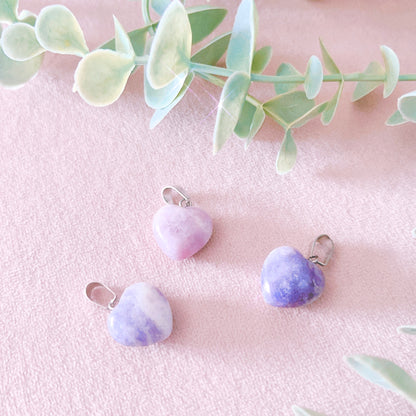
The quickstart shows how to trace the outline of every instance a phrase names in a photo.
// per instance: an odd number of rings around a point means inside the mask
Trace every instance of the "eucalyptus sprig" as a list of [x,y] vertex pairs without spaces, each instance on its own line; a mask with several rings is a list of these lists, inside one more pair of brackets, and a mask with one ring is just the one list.
[[[410,376],[407,372],[393,362],[382,358],[360,354],[343,357],[344,361],[363,378],[385,389],[393,392],[403,397],[416,409],[416,380]],[[310,409],[293,405],[292,410],[295,416],[325,416],[324,414],[316,412]],[[405,334],[416,335],[416,326],[412,325],[410,326],[401,326],[396,329],[399,334]]]
[[[146,104],[155,110],[150,123],[152,129],[181,101],[196,76],[222,88],[214,130],[213,149],[216,154],[233,134],[241,138],[247,147],[263,125],[267,115],[284,128],[284,137],[276,162],[277,171],[282,174],[291,170],[295,164],[297,149],[292,132],[320,115],[323,125],[329,124],[334,117],[345,82],[357,82],[352,101],[359,100],[379,86],[384,84],[384,97],[390,96],[399,81],[416,81],[416,74],[400,74],[399,58],[388,46],[380,46],[384,65],[372,61],[364,72],[346,74],[341,71],[322,42],[320,44],[323,62],[315,55],[310,57],[304,74],[289,63],[281,63],[274,76],[262,74],[272,57],[272,48],[269,46],[256,50],[258,19],[254,0],[242,0],[237,11],[232,31],[219,35],[192,55],[192,45],[199,43],[214,31],[225,18],[226,9],[204,6],[186,8],[180,0],[142,0],[142,13],[146,26],[128,33],[114,16],[115,37],[94,51],[89,51],[80,25],[70,10],[60,4],[44,7],[37,16],[27,11],[18,12],[18,0],[0,0],[0,22],[9,25],[2,31],[0,43],[0,84],[7,88],[18,88],[35,76],[40,68],[45,52],[76,55],[81,58],[75,72],[73,90],[92,106],[108,106],[120,97],[131,74],[139,67],[144,66],[144,93]],[[416,121],[416,90],[399,98],[398,107],[385,124],[392,126]],[[247,93],[253,82],[272,83],[274,88],[273,96],[264,103]],[[330,101],[314,103],[324,81],[337,83],[337,89]],[[162,18],[154,23],[150,15],[151,8]],[[226,54],[225,67],[218,66],[218,61]]]

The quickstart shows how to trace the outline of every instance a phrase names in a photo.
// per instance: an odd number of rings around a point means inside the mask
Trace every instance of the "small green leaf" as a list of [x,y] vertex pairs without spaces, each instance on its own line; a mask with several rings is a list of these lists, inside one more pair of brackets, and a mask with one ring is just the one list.
[[388,126],[395,126],[407,123],[409,121],[405,119],[404,119],[402,115],[399,110],[398,110],[394,112],[386,122],[385,124]]
[[39,55],[27,61],[14,61],[7,57],[0,48],[0,85],[9,89],[17,89],[33,78],[37,73],[42,63],[44,54]]
[[416,335],[416,326],[414,325],[412,326],[401,326],[397,328],[397,329],[399,333],[403,333],[411,335]]
[[43,53],[44,49],[40,45],[37,40],[34,28],[28,24],[24,23],[14,23],[7,27],[3,32],[1,40],[1,45],[4,53],[11,59],[17,61],[25,61]]
[[94,106],[105,106],[111,104],[119,98],[124,89],[130,74],[134,66],[134,60],[126,56],[110,50],[101,50],[99,49],[85,56],[79,63],[75,72],[75,83],[74,88],[87,103]]
[[0,22],[3,23],[12,23],[16,22],[17,18],[18,0],[1,0],[0,3]]
[[[277,76],[303,76],[295,67],[288,63],[282,63],[279,67],[276,73]],[[277,95],[283,94],[291,91],[297,88],[302,82],[296,83],[274,83],[275,91]]]
[[[380,81],[361,81],[357,83],[357,84],[353,94],[353,102],[358,100],[362,98],[367,95],[384,82]],[[370,76],[384,76],[385,72],[382,66],[377,62],[371,62],[366,69],[363,74]]]
[[249,134],[246,139],[245,145],[245,149],[247,149],[249,145],[262,126],[264,122],[266,116],[262,106],[257,106],[256,110],[254,114],[251,122]]
[[255,6],[254,0],[242,0],[236,14],[230,42],[226,59],[226,67],[236,71],[240,71],[250,74],[256,42],[257,28],[257,12]]
[[222,92],[218,109],[214,134],[214,154],[216,154],[222,147],[226,141],[232,134],[237,123],[250,85],[250,77],[247,73],[237,71],[227,79]]
[[179,92],[175,99],[167,106],[163,108],[156,110],[153,115],[150,124],[150,128],[152,129],[156,127],[167,115],[175,106],[179,103],[186,93],[194,77],[194,75],[191,71],[188,75],[183,84],[182,88]]
[[246,148],[261,127],[265,119],[265,113],[261,105],[256,106],[252,104],[247,101],[246,100],[241,111],[238,122],[234,130],[235,134],[239,137],[246,140]]
[[383,95],[386,99],[394,90],[397,84],[399,78],[400,72],[400,65],[398,57],[392,49],[384,45],[380,47],[384,62],[385,66],[386,79],[384,85],[384,90]]
[[217,37],[205,46],[192,56],[191,61],[203,64],[210,65],[215,65],[221,58],[224,54],[228,47],[231,35],[231,33],[227,33]]
[[227,13],[226,9],[214,7],[206,6],[198,6],[196,7],[192,7],[187,9],[188,16],[192,32],[192,44],[198,43],[204,39],[212,33],[220,24],[224,19]]
[[313,109],[315,105],[313,100],[308,99],[304,91],[293,91],[275,97],[264,104],[263,107],[269,115],[270,115],[286,130],[295,122],[300,119],[311,110]]
[[330,74],[339,74],[341,73],[338,67],[335,63],[333,59],[330,55],[326,48],[321,39],[320,40],[320,45],[321,51],[326,69],[327,69]]
[[292,410],[296,416],[325,416],[324,414],[316,412],[312,410],[294,405],[292,406]]
[[113,17],[115,29],[115,48],[117,52],[124,54],[132,58],[135,58],[135,53],[128,35],[118,20],[114,15]]
[[[334,116],[342,93],[344,84],[344,80],[343,79],[339,82],[339,86],[335,94],[332,98],[328,103],[322,115],[321,121],[324,125],[328,125],[332,120]],[[323,58],[326,69],[332,74],[341,74],[341,72],[321,40],[320,41],[320,45]]]
[[182,87],[187,76],[187,72],[185,71],[181,74],[180,74],[171,81],[171,83],[164,87],[159,89],[154,89],[149,83],[145,73],[144,80],[144,88],[145,98],[146,104],[150,107],[154,109],[161,109],[168,106],[177,96]]
[[416,381],[401,368],[389,360],[365,355],[355,355],[353,356],[345,357],[345,360],[349,365],[353,369],[361,376],[369,381],[386,389],[392,391],[401,395],[408,400],[416,407]]
[[297,128],[301,127],[314,118],[323,112],[326,108],[328,104],[328,102],[324,102],[324,103],[317,105],[310,110],[306,113],[290,124],[289,128]]
[[405,120],[411,121],[412,122],[416,122],[416,91],[414,91],[400,97],[398,100],[398,109]]
[[[126,34],[128,35],[136,56],[143,56],[145,52],[145,48],[146,44],[147,34],[149,30],[152,26],[146,26],[146,27],[129,32]],[[99,49],[103,49],[116,50],[116,45],[115,38],[114,38],[99,47]]]
[[309,60],[305,76],[305,80],[304,87],[307,98],[311,99],[315,98],[318,94],[321,88],[323,80],[323,70],[322,65],[318,57],[313,55]]
[[325,109],[322,114],[321,120],[323,125],[328,125],[332,120],[334,116],[343,90],[344,84],[344,80],[342,80],[339,84],[337,91],[330,101],[328,103]]
[[177,75],[189,71],[189,62],[191,54],[192,36],[191,28],[185,8],[179,0],[173,0],[163,15],[156,32],[151,49],[147,67],[147,78],[152,88],[157,89],[164,87],[171,83]]
[[297,154],[297,148],[295,143],[291,134],[291,129],[286,130],[283,142],[280,149],[277,157],[276,166],[277,173],[282,175],[287,173],[291,171],[295,165]]
[[272,55],[272,47],[270,46],[265,46],[255,52],[253,59],[251,70],[252,73],[259,74],[263,72],[269,63],[271,59]]
[[88,50],[82,30],[77,20],[70,10],[61,5],[52,5],[42,9],[36,21],[35,29],[37,38],[41,46],[45,49],[54,53],[75,55],[83,57],[88,51]]
[[27,10],[22,10],[19,15],[18,18],[19,22],[26,23],[32,26],[34,26],[35,25],[37,16],[31,12]]

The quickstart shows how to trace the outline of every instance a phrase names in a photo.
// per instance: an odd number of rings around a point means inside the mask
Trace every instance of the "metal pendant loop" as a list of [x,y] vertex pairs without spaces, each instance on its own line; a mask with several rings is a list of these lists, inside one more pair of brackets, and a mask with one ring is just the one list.
[[177,187],[173,186],[167,186],[162,189],[162,197],[166,204],[174,204],[172,196],[171,198],[167,198],[167,194],[171,193],[172,191],[177,193],[178,194],[179,194],[182,199],[179,201],[178,205],[182,207],[188,207],[192,205],[192,203],[190,199],[184,192],[184,191]]
[[[106,309],[112,310],[115,306],[117,299],[117,295],[113,291],[103,284],[98,282],[92,282],[87,285],[85,289],[85,293],[88,299],[94,303]],[[97,290],[101,292],[101,296],[94,297],[93,292]]]
[[[311,248],[309,259],[312,262],[321,266],[326,266],[329,262],[333,254],[335,245],[334,244],[333,240],[327,235],[326,234],[322,234],[317,237],[314,241]],[[329,248],[327,244],[326,245],[326,254],[324,259],[320,260],[318,255],[315,252],[317,244],[323,245],[322,244],[323,240],[325,240],[329,241]]]

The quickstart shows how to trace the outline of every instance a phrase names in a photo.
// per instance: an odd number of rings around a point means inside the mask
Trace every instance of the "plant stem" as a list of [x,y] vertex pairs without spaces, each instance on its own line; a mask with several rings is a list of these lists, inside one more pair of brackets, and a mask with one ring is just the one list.
[[[218,78],[215,76],[209,74],[205,74],[197,72],[196,75],[197,75],[201,78],[213,84],[222,88],[224,87],[225,81],[222,79]],[[254,97],[250,95],[246,95],[246,101],[254,105],[255,106],[262,106],[262,104],[259,100]]]
[[[323,82],[338,82],[342,80],[349,82],[367,81],[370,82],[385,82],[385,76],[383,75],[378,76],[361,73],[352,73],[350,74],[337,74],[325,75],[323,78]],[[305,83],[305,77],[301,75],[275,76],[255,74],[251,74],[251,80],[256,82],[271,83]],[[235,71],[230,69],[197,63],[191,62],[191,68],[195,71],[201,73],[227,77],[231,76]],[[399,76],[399,81],[416,81],[416,74],[404,74]]]
[[[147,26],[151,26],[153,23],[150,16],[150,0],[142,0],[142,14],[144,18],[145,25]],[[152,26],[150,29],[149,27],[150,34],[154,34],[154,31]]]

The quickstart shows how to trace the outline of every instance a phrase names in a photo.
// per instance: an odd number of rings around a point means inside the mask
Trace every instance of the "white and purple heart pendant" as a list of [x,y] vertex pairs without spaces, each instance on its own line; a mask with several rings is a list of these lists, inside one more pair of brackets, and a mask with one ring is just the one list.
[[[117,305],[113,306],[116,300],[116,294],[101,283],[93,282],[88,285],[86,289],[87,297],[94,302],[111,310],[107,322],[108,331],[114,340],[119,343],[126,346],[148,346],[163,341],[169,337],[172,331],[173,320],[171,308],[168,301],[159,289],[148,283],[144,282],[137,283],[130,286],[125,289]],[[97,288],[104,290],[113,297],[111,301],[106,304],[93,298],[92,291]]]
[[[321,235],[314,241],[310,257],[307,260],[299,251],[292,247],[284,246],[275,249],[266,257],[261,274],[261,288],[263,297],[266,303],[272,306],[279,307],[296,307],[306,305],[313,302],[321,296],[325,285],[325,279],[323,273],[318,265],[325,266],[328,262],[332,254],[334,246],[332,240],[326,235]],[[329,239],[331,246],[324,261],[320,261],[317,255],[313,254],[317,243],[321,243],[322,239]]]
[[[157,243],[164,253],[171,258],[175,260],[182,260],[190,257],[202,249],[207,243],[212,235],[213,227],[212,219],[204,210],[192,206],[189,198],[175,187],[170,186],[164,188],[161,195],[167,204],[156,212],[153,219],[153,232]],[[177,192],[182,198],[178,205],[171,204],[166,198],[165,193],[171,190]]]

